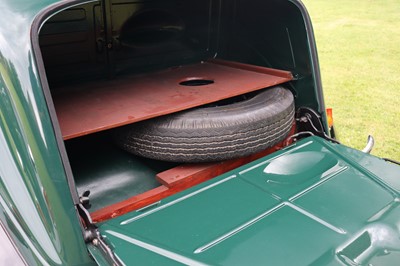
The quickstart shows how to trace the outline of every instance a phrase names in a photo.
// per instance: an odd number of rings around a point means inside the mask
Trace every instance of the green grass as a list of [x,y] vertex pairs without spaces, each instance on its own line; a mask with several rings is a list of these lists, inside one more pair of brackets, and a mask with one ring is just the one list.
[[332,107],[335,126],[340,141],[344,144],[359,149],[364,147],[369,133],[375,137],[375,146],[372,154],[382,157],[388,157],[400,161],[400,138],[399,134],[400,126],[400,0],[336,0],[332,1],[322,0],[303,0],[310,14],[315,32],[325,98],[327,107]]

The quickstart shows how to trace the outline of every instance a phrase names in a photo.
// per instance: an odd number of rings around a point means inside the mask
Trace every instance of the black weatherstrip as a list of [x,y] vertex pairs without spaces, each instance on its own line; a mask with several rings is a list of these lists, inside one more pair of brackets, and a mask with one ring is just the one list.
[[73,200],[75,205],[79,204],[79,196],[76,189],[72,171],[68,158],[58,121],[47,78],[39,42],[39,32],[43,24],[52,16],[64,10],[81,4],[95,2],[99,2],[94,0],[89,1],[77,0],[72,0],[68,1],[64,1],[51,5],[39,13],[34,20],[31,27],[31,33],[30,31],[33,52],[38,69],[40,82],[42,87],[53,127],[54,133],[56,137],[58,147],[67,178],[68,183]]

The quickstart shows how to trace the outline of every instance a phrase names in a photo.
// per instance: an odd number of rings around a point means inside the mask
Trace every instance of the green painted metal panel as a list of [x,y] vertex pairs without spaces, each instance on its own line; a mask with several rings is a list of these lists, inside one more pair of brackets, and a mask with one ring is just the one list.
[[155,161],[149,161],[126,152],[115,146],[109,134],[98,134],[96,137],[90,136],[71,140],[66,143],[71,166],[73,171],[76,185],[79,195],[81,195],[88,190],[90,191],[90,200],[91,206],[89,210],[92,212],[99,209],[124,200],[136,195],[162,185],[155,178],[156,174],[171,167],[171,164]]
[[[134,257],[144,263],[167,259],[186,264],[253,265],[350,265],[357,263],[365,265],[372,262],[387,263],[397,261],[400,250],[400,231],[397,226],[400,222],[400,208],[399,193],[388,186],[347,154],[353,149],[345,149],[340,145],[330,143],[317,137],[309,137],[283,150],[239,168],[191,189],[163,200],[159,204],[145,210],[133,212],[101,224],[99,228],[101,233],[113,247],[115,253],[126,265],[134,261]],[[381,160],[380,168],[389,164]],[[398,174],[400,170],[398,166],[395,170]],[[372,157],[365,153],[363,157]]]
[[56,141],[52,124],[40,81],[39,75],[31,45],[31,29],[33,21],[39,12],[56,1],[1,1],[0,32],[0,159],[0,203],[2,211],[0,217],[4,226],[29,265],[65,265],[90,264],[94,261],[88,256],[77,214],[66,179],[65,172]]

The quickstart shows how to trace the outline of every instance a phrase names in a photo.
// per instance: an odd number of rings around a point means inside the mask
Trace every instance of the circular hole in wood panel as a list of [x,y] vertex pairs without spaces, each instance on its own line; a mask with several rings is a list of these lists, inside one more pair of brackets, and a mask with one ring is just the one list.
[[180,85],[185,86],[202,86],[209,85],[214,83],[214,80],[209,79],[205,78],[187,78],[179,83]]

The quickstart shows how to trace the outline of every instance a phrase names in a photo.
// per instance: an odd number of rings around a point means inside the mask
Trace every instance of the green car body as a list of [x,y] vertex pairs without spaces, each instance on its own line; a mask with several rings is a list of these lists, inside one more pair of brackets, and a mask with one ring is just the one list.
[[[82,205],[72,179],[72,174],[51,98],[38,37],[41,28],[51,16],[73,6],[96,1],[17,0],[2,0],[0,22],[0,169],[1,241],[8,250],[0,262],[25,263],[29,265],[105,265],[113,263],[124,265],[142,264],[167,265],[178,263],[192,265],[202,264],[247,265],[394,265],[400,261],[400,166],[316,136],[307,137],[279,151],[245,165],[144,208],[95,224],[90,233],[94,234],[88,242],[87,231],[82,222]],[[319,114],[323,130],[328,134],[316,49],[310,20],[301,2],[293,1],[250,1],[247,8],[254,11],[256,19],[269,6],[282,7],[279,15],[284,16],[286,10],[291,18],[284,22],[277,20],[277,26],[289,25],[294,28],[292,54],[274,52],[294,75],[296,105],[311,108]],[[297,64],[286,63],[295,60],[290,55],[296,55]]]
[[2,1],[0,5],[2,10],[2,25],[9,25],[1,28],[1,84],[2,89],[1,106],[1,201],[2,208],[1,222],[25,260],[29,264],[49,264],[58,265],[67,264],[74,265],[91,262],[83,240],[78,218],[68,186],[63,165],[44,96],[32,46],[31,32],[35,18],[41,11],[53,3],[46,1]]

